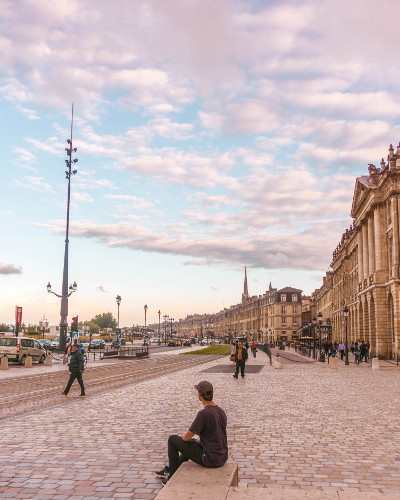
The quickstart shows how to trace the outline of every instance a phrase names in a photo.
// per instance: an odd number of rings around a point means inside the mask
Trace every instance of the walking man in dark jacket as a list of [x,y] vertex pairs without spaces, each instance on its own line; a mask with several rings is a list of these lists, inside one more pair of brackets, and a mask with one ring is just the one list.
[[77,379],[81,389],[80,397],[85,397],[85,391],[82,374],[84,373],[84,360],[82,352],[77,345],[74,344],[72,347],[72,354],[69,365],[70,377],[65,390],[60,393],[67,396],[70,389],[75,379]]
[[239,368],[241,372],[241,377],[244,378],[245,376],[244,371],[245,373],[245,365],[246,361],[248,358],[248,353],[247,349],[242,340],[240,342],[235,345],[232,351],[232,355],[235,355],[236,369],[235,374],[232,376],[237,379],[238,378]]

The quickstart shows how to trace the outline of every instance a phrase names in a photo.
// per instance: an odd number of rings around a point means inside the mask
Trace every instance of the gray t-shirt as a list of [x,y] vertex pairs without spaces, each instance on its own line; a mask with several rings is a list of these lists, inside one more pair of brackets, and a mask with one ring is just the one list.
[[228,450],[226,430],[227,420],[226,414],[220,407],[209,405],[203,408],[197,415],[189,430],[200,437],[200,443],[203,448],[203,462],[206,467],[219,467],[225,464],[228,458]]

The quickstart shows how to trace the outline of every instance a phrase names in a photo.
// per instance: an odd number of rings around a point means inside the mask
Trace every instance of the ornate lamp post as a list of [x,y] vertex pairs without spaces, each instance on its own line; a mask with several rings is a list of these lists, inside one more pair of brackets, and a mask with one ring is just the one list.
[[147,331],[147,326],[146,328],[147,322],[147,314],[148,306],[146,305],[144,306],[145,320],[145,335]]
[[159,329],[158,336],[160,340],[161,337],[161,331],[160,322],[161,312],[162,311],[158,310],[159,322]]
[[171,334],[171,338],[172,336],[173,330],[172,332],[173,326],[174,318],[170,318],[171,326],[171,331],[170,329]]
[[117,321],[117,326],[119,329],[119,310],[120,304],[122,299],[121,296],[117,295],[116,299],[117,307],[118,305]]
[[312,320],[313,326],[313,358],[314,360],[316,356],[315,341],[315,334],[316,324],[316,320],[315,316]]
[[348,346],[347,327],[348,315],[349,311],[347,307],[345,306],[343,310],[343,312],[345,320],[345,365],[349,365],[348,352]]
[[319,361],[322,361],[322,335],[321,331],[322,321],[322,314],[320,311],[317,316],[318,316],[319,332]]
[[65,150],[68,157],[65,161],[67,169],[65,172],[68,182],[67,207],[66,232],[65,243],[62,288],[61,296],[51,291],[50,281],[47,286],[47,291],[54,294],[61,299],[60,320],[60,338],[59,347],[60,351],[64,351],[66,346],[66,341],[68,325],[68,299],[71,294],[77,290],[76,282],[68,287],[68,256],[69,234],[69,223],[70,201],[70,188],[71,176],[76,174],[78,170],[72,170],[72,165],[78,162],[78,158],[72,159],[72,152],[76,153],[77,148],[73,148],[72,136],[73,124],[73,104],[72,107],[71,132],[70,138],[67,141],[68,146]]
[[164,315],[163,317],[164,321],[164,342],[166,345],[166,339],[167,331],[166,333],[167,325],[167,321],[169,317],[168,315]]

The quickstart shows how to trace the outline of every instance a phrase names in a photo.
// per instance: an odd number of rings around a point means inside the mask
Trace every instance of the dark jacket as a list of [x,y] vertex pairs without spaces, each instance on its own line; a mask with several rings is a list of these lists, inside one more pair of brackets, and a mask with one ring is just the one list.
[[71,355],[71,358],[69,364],[69,370],[70,372],[84,370],[84,360],[82,352],[79,350],[77,351]]
[[[242,350],[242,360],[246,361],[248,358],[248,353],[247,349],[245,345],[243,345]],[[235,362],[239,361],[238,360],[237,355],[238,357],[238,347],[239,346],[235,345],[233,354],[235,355]]]

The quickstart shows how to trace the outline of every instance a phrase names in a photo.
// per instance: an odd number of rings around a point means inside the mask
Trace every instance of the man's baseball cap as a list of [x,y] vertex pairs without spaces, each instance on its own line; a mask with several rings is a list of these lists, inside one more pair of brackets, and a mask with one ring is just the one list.
[[213,385],[208,381],[201,381],[200,383],[194,386],[197,391],[201,394],[205,394],[208,393],[213,392]]

